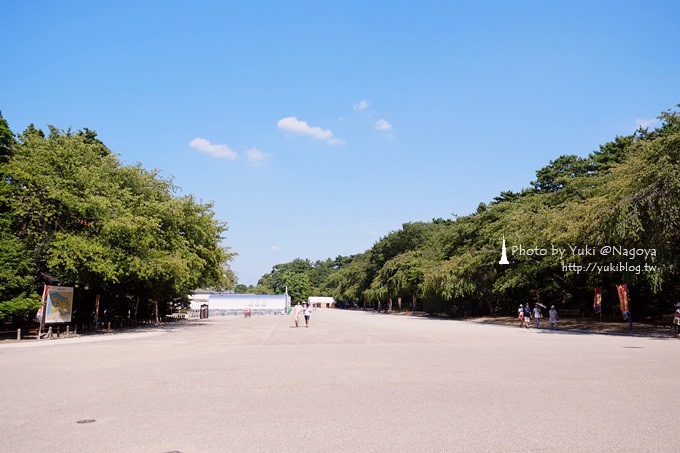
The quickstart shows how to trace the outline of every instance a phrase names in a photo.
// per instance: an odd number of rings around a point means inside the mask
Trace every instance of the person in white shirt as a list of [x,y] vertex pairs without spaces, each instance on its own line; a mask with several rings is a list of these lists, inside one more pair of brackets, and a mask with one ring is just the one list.
[[309,320],[311,315],[312,309],[310,304],[308,302],[304,310],[304,316],[307,329],[309,326]]
[[524,316],[524,309],[522,305],[520,303],[519,307],[518,312],[519,327],[525,327],[525,321],[526,323]]
[[303,311],[303,309],[300,303],[298,302],[293,311],[294,313],[295,326],[299,328],[299,323],[300,317]]
[[536,328],[540,328],[541,321],[542,315],[540,307],[537,303],[534,307],[533,312],[534,312],[533,316],[536,323]]
[[549,312],[550,318],[550,323],[552,327],[553,328],[557,328],[558,315],[554,305],[552,305]]

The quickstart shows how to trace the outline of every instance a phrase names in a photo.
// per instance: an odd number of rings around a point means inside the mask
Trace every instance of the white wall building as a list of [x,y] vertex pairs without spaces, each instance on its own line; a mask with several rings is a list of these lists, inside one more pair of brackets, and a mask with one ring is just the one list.
[[332,308],[335,304],[335,300],[331,297],[314,296],[310,296],[307,301],[310,305],[315,306],[318,308]]
[[208,304],[209,316],[242,315],[244,311],[249,310],[253,315],[268,314],[283,314],[287,313],[291,303],[289,294],[273,295],[245,294],[219,293],[199,294],[201,293],[190,296],[191,310],[200,310],[202,304]]

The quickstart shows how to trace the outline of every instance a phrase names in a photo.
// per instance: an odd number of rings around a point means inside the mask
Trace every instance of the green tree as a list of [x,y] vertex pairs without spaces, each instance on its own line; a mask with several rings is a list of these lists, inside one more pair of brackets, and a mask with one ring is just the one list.
[[[385,263],[379,271],[370,287],[374,298],[383,299],[387,297],[397,301],[396,308],[403,309],[415,305],[416,299],[421,294],[421,287],[424,277],[424,262],[421,251],[411,250],[396,256]],[[401,304],[397,303],[401,299],[403,299]]]
[[369,287],[371,280],[371,265],[368,257],[365,252],[364,254],[355,255],[348,260],[345,260],[342,266],[335,272],[330,275],[328,279],[328,287],[333,289],[331,293],[335,300],[341,302],[355,302],[359,303],[364,302],[364,293]]
[[176,303],[194,289],[202,287],[232,285],[225,267],[232,254],[219,244],[226,225],[214,218],[211,205],[199,203],[191,196],[176,197],[172,182],[138,166],[129,167],[121,166],[116,158],[96,136],[94,131],[63,132],[51,126],[48,136],[31,126],[20,136],[10,159],[4,167],[6,183],[14,193],[7,203],[12,215],[12,227],[24,245],[35,274],[48,273],[56,276],[61,283],[90,289],[94,294],[103,294],[108,301],[121,300],[124,306],[111,306],[111,312],[127,313],[129,301],[142,299],[142,306],[155,299],[163,305]]
[[11,207],[11,201],[17,193],[16,188],[8,183],[7,163],[11,158],[16,142],[7,122],[0,112],[0,319],[10,320],[19,323],[28,321],[34,316],[40,304],[40,298],[36,292],[36,285],[34,271],[26,246],[14,232],[14,214]]
[[575,155],[564,155],[551,162],[548,166],[544,167],[536,172],[536,180],[530,183],[538,192],[555,192],[564,188],[570,178],[574,178],[585,175],[592,171],[594,166],[590,160],[581,158]]
[[[594,286],[614,287],[621,282],[628,282],[639,314],[655,314],[668,308],[668,301],[680,298],[680,186],[680,112],[670,110],[660,114],[661,126],[653,130],[640,130],[629,136],[617,137],[584,158],[574,155],[561,156],[537,172],[531,187],[517,192],[505,191],[488,203],[480,203],[475,213],[449,220],[435,219],[430,223],[405,223],[401,230],[390,233],[375,243],[371,249],[328,267],[327,262],[305,263],[305,269],[279,265],[279,281],[291,271],[312,276],[313,288],[330,288],[337,301],[364,301],[371,304],[414,294],[421,298],[425,310],[438,313],[514,313],[518,302],[538,299],[565,308],[578,307],[586,311],[591,304]],[[569,247],[617,245],[626,250],[654,251],[654,256],[625,258],[631,265],[655,265],[655,271],[616,270],[599,274],[573,271],[567,265],[609,264],[619,257],[585,255]],[[500,246],[503,236],[511,246],[523,245],[525,249],[550,250],[553,245],[567,251],[565,256],[513,252],[510,266],[498,265]]]
[[7,122],[3,117],[0,111],[0,165],[8,161],[12,153],[12,150],[15,143],[14,135],[11,131]]

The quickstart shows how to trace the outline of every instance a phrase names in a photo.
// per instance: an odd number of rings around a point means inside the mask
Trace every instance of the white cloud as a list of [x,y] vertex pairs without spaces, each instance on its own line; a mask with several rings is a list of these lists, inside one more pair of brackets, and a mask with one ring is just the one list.
[[245,152],[246,156],[251,164],[258,166],[267,164],[270,158],[271,158],[271,154],[265,153],[254,147],[246,150]]
[[383,131],[390,131],[392,130],[392,126],[390,123],[383,119],[379,119],[375,124],[375,128],[378,130]]
[[656,118],[651,118],[647,119],[641,118],[639,118],[635,120],[636,129],[642,128],[643,129],[651,129],[656,128],[656,127],[661,125],[660,121]]
[[209,140],[202,138],[194,138],[189,144],[190,147],[193,148],[217,158],[224,158],[232,160],[236,159],[238,157],[238,153],[230,149],[227,145],[221,144],[212,144]]
[[353,106],[353,109],[356,111],[361,111],[366,110],[369,106],[369,105],[368,101],[364,100],[362,100]]
[[299,120],[294,117],[286,117],[278,121],[277,126],[280,129],[300,135],[306,135],[318,140],[326,141],[327,143],[335,145],[344,144],[343,140],[333,136],[332,130],[325,129],[315,126],[311,126],[305,121]]
[[281,250],[281,248],[279,246],[275,245],[270,248],[270,250],[273,252],[277,252]]

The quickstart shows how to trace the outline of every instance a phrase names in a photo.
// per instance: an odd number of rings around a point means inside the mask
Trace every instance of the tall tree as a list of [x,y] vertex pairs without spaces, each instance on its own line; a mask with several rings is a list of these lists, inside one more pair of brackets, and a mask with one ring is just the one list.
[[19,322],[27,321],[32,318],[40,304],[36,290],[34,270],[27,247],[15,233],[15,218],[11,205],[11,201],[17,194],[17,188],[9,183],[7,163],[13,154],[16,141],[7,122],[0,112],[0,319],[7,319]]
[[226,225],[214,218],[211,205],[199,203],[190,196],[176,197],[173,183],[138,166],[130,167],[121,166],[116,158],[96,136],[94,131],[63,132],[51,126],[48,136],[34,127],[29,127],[19,138],[9,161],[4,167],[6,182],[14,193],[7,203],[12,213],[13,230],[17,232],[36,273],[52,273],[62,284],[76,284],[107,295],[109,300],[127,300],[126,296],[141,297],[143,301],[158,300],[163,304],[185,297],[194,288],[225,284],[225,266],[231,255],[220,243]]

